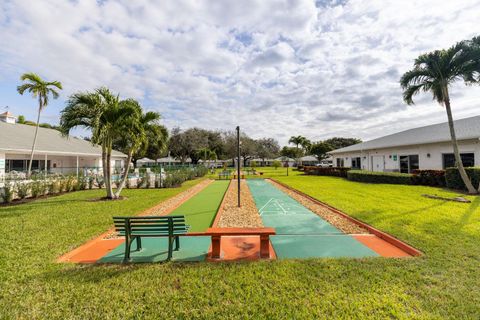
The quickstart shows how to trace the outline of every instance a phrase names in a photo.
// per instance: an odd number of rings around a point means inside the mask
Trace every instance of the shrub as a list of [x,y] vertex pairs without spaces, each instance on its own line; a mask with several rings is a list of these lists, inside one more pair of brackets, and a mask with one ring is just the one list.
[[279,160],[275,160],[276,161],[273,161],[272,165],[275,169],[279,169],[277,168],[281,167],[281,162]]
[[207,168],[203,166],[200,166],[195,168],[195,176],[198,177],[202,177],[206,175],[208,171],[208,169]]
[[44,195],[44,191],[43,187],[44,183],[41,181],[38,180],[31,183],[31,194],[33,198],[37,198],[40,196]]
[[74,185],[74,190],[78,191],[79,190],[83,190],[87,189],[88,179],[88,177],[79,177],[76,182],[75,187]]
[[411,179],[412,175],[410,174],[390,172],[375,172],[359,170],[349,170],[347,173],[347,179],[352,181],[372,183],[398,184],[411,184]]
[[97,187],[100,189],[102,189],[105,183],[104,179],[102,178],[104,177],[97,177],[96,179],[97,183]]
[[55,194],[60,192],[60,181],[54,181],[56,180],[48,182],[48,188],[47,186],[48,192],[48,194]]
[[310,175],[332,176],[342,177],[346,178],[347,176],[347,172],[351,170],[351,168],[347,167],[326,167],[308,166],[304,166],[304,170],[305,174]]
[[90,176],[89,178],[88,176],[88,187],[90,190],[93,189],[94,184],[95,180],[94,177]]
[[2,188],[2,192],[0,193],[2,200],[4,203],[8,203],[12,202],[14,193],[15,193],[15,185],[11,183],[5,183],[4,187]]
[[17,182],[16,187],[17,195],[20,199],[24,199],[29,195],[30,189],[30,183],[19,181],[21,182]]
[[69,176],[66,180],[65,187],[64,191],[68,192],[73,191],[76,183],[76,179],[72,176]]
[[164,185],[167,188],[182,186],[181,185],[185,180],[185,176],[180,172],[175,172],[170,174],[165,178]]
[[[458,168],[453,167],[451,168],[447,168],[445,176],[446,184],[448,188],[460,190],[467,190],[459,173]],[[474,167],[466,167],[465,170],[472,183],[475,188],[478,188],[480,180],[480,168]]]
[[418,185],[437,186],[443,187],[446,185],[445,176],[445,170],[415,170],[411,173],[413,174],[412,179],[412,184]]
[[139,188],[145,187],[144,186],[146,183],[146,178],[145,176],[141,176],[137,179],[137,183],[136,187]]

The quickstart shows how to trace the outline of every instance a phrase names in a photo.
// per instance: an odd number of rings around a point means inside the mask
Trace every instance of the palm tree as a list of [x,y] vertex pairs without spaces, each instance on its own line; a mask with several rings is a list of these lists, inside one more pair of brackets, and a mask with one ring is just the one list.
[[133,111],[130,116],[124,118],[124,121],[120,131],[121,136],[120,137],[124,145],[124,150],[127,150],[127,161],[122,179],[114,195],[115,198],[119,198],[121,192],[128,178],[128,174],[133,154],[143,147],[148,147],[148,134],[156,124],[157,125],[160,118],[160,114],[156,112],[148,112],[142,115],[142,109],[139,103],[131,98],[120,102],[120,106],[124,108],[131,108]]
[[301,145],[303,146],[308,140],[308,139],[300,135],[298,136],[293,136],[289,139],[288,143],[290,144],[294,144],[296,147],[296,151],[297,163],[298,165],[300,155],[300,151],[299,146]]
[[119,135],[124,127],[124,121],[136,112],[133,108],[120,104],[118,95],[114,95],[109,89],[103,87],[91,92],[84,92],[74,94],[68,99],[66,108],[61,112],[60,129],[65,135],[69,134],[70,130],[76,127],[82,127],[92,130],[91,142],[102,146],[102,165],[107,195],[107,199],[114,199],[111,180],[111,160],[112,146],[114,138]]
[[[34,73],[26,73],[21,76],[20,80],[26,82],[21,85],[17,87],[18,93],[22,95],[26,91],[32,94],[33,98],[37,98],[39,102],[37,119],[34,137],[31,151],[29,165],[28,163],[27,177],[30,177],[32,165],[38,133],[38,129],[40,124],[40,115],[43,110],[49,104],[49,99],[50,93],[55,100],[60,96],[56,89],[62,90],[62,84],[57,81],[50,82],[44,81],[41,77]],[[45,166],[46,169],[46,163]]]
[[465,48],[465,43],[462,42],[445,50],[438,50],[421,55],[415,60],[413,69],[405,73],[400,79],[400,83],[403,90],[403,98],[406,103],[410,105],[414,104],[413,97],[420,92],[430,92],[438,103],[444,106],[446,110],[455,160],[461,177],[469,193],[474,194],[478,192],[473,186],[465,170],[459,153],[452,113],[449,94],[449,85],[458,80],[468,81],[468,79],[473,79],[478,70],[478,60],[472,59],[472,55]]

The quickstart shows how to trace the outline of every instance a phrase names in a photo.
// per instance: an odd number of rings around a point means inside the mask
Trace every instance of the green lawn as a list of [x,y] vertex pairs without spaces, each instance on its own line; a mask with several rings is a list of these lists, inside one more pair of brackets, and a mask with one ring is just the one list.
[[[270,167],[256,167],[255,170],[264,174],[262,175],[246,175],[246,178],[268,178],[287,177],[287,168],[282,167],[278,168]],[[288,176],[294,176],[299,175],[304,173],[293,168],[288,168]],[[209,174],[208,177],[214,179],[218,179],[218,174],[224,169],[216,169],[214,174]],[[236,169],[232,168],[227,168],[232,174],[236,173]],[[241,170],[246,173],[246,170],[252,169],[250,167],[246,167]]]
[[373,185],[350,182],[339,178],[304,176],[279,177],[279,179],[339,208],[410,243],[426,253],[425,257],[408,259],[320,259],[246,263],[206,263],[86,266],[55,263],[56,257],[109,228],[112,214],[131,214],[142,210],[176,193],[179,189],[165,190],[126,190],[127,200],[111,203],[86,201],[103,193],[96,191],[77,192],[20,206],[0,208],[0,318],[75,318],[79,319],[96,318],[242,318],[365,318],[477,318],[480,313],[480,276],[478,271],[480,263],[480,198],[472,198],[472,204],[446,202],[420,197],[422,193],[450,194],[435,188],[394,185]]

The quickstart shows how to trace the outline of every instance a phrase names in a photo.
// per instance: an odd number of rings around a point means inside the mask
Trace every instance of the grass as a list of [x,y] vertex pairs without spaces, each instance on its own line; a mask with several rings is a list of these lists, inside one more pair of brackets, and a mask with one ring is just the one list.
[[426,254],[422,258],[402,259],[368,258],[364,259],[320,259],[246,263],[152,264],[124,266],[115,265],[87,266],[55,263],[56,257],[109,228],[112,214],[130,214],[151,206],[181,190],[126,190],[127,201],[90,203],[88,199],[102,195],[97,191],[79,192],[17,206],[0,208],[0,318],[51,319],[86,318],[200,318],[204,319],[221,318],[380,318],[477,318],[480,313],[480,277],[478,271],[480,256],[480,198],[471,197],[471,205],[422,198],[421,193],[434,193],[445,196],[454,195],[437,188],[395,185],[374,185],[351,182],[339,178],[306,176],[290,176],[279,179],[339,208],[414,245]]
[[[264,174],[262,175],[245,175],[246,178],[268,178],[287,177],[287,168],[283,167],[276,168],[272,167],[256,167],[255,170]],[[295,176],[303,173],[293,168],[288,168],[288,176]],[[216,169],[214,173],[207,176],[213,179],[218,179],[218,174],[224,169]],[[226,169],[231,172],[233,178],[233,174],[236,173],[236,169],[230,167]],[[246,169],[247,170],[251,170],[250,166],[245,168],[242,168],[242,172],[247,173]]]

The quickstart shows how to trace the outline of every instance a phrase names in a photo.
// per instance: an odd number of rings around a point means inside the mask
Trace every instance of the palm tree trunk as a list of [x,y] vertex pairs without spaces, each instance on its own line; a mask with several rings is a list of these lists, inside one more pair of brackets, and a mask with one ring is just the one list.
[[133,149],[129,151],[127,159],[127,163],[125,169],[124,175],[121,182],[114,195],[116,197],[114,198],[119,198],[121,192],[125,185],[127,178],[128,180],[128,175],[130,167],[130,163],[132,158],[133,153]]
[[31,151],[30,160],[27,171],[27,178],[30,178],[32,165],[34,154],[38,132],[39,127],[40,115],[42,107],[42,104],[41,95],[39,95],[39,106],[37,118],[37,122],[35,132],[34,138]]
[[102,164],[103,176],[105,187],[107,182],[106,178],[108,174],[107,171],[107,154],[106,149],[104,145],[102,145]]
[[107,177],[105,177],[105,183],[107,191],[107,197],[108,199],[112,199],[114,198],[112,186],[111,175],[111,148],[109,147],[107,147],[106,162],[107,168],[106,173],[107,171]]
[[454,127],[452,114],[450,105],[450,101],[448,95],[448,91],[446,91],[445,107],[446,109],[448,119],[448,123],[450,131],[456,164],[461,177],[467,189],[469,194],[474,194],[478,193],[476,189],[473,186],[465,170],[459,153],[458,144]]

